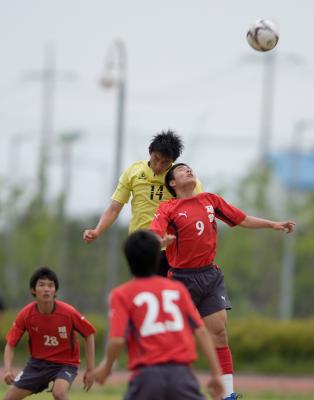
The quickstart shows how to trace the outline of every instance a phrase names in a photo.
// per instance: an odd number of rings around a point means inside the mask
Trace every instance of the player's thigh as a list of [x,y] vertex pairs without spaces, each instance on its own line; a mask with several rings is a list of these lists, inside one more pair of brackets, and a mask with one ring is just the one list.
[[205,400],[205,396],[201,393],[200,389],[200,385],[196,377],[192,371],[188,366],[182,365],[174,365],[172,369],[170,370],[168,375],[169,387],[167,391],[167,400]]
[[70,389],[71,383],[66,380],[62,378],[57,378],[54,382],[52,392],[53,397],[56,399],[64,399],[68,397],[68,393]]
[[167,384],[167,379],[162,366],[158,365],[151,365],[153,366],[148,366],[141,369],[136,376],[133,377],[129,383],[127,391],[123,400],[159,400],[164,398]]
[[220,346],[224,346],[228,344],[227,325],[227,310],[221,310],[203,318],[205,325],[207,329],[210,333],[213,339],[214,343],[216,347]]
[[4,400],[20,400],[32,394],[33,393],[29,390],[19,388],[13,385],[8,389],[4,397]]

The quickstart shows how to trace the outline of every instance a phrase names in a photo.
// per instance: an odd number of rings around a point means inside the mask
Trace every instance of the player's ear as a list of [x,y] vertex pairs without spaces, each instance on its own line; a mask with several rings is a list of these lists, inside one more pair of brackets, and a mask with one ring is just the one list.
[[31,293],[35,298],[36,296],[36,292],[32,287],[31,289]]
[[170,186],[173,187],[175,186],[175,181],[173,178],[169,183]]

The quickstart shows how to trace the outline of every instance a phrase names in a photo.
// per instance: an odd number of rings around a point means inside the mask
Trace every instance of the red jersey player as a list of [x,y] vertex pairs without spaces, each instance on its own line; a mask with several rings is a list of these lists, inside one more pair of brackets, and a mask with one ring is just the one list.
[[209,193],[193,194],[196,178],[189,166],[182,163],[173,165],[165,177],[165,185],[175,198],[161,203],[149,228],[162,238],[166,235],[174,237],[172,243],[167,247],[166,252],[169,264],[171,267],[168,276],[185,284],[189,290],[193,300],[208,330],[212,334],[223,373],[222,377],[225,387],[225,399],[235,399],[239,396],[233,391],[233,369],[231,352],[228,345],[227,326],[227,311],[231,306],[224,283],[224,275],[214,262],[216,251],[216,238],[217,232],[216,217],[230,226],[238,225],[247,228],[267,228],[289,232],[293,231],[295,223],[291,221],[276,222],[249,216],[237,208],[231,205],[218,195]]
[[107,345],[105,358],[95,370],[96,381],[103,384],[110,373],[114,362],[117,358],[121,349],[126,343],[128,350],[128,367],[133,372],[125,400],[156,400],[168,398],[172,400],[205,399],[200,390],[199,385],[194,375],[191,371],[190,365],[196,358],[195,346],[193,338],[193,331],[207,359],[212,372],[212,378],[208,384],[208,388],[214,399],[220,399],[223,392],[223,388],[220,378],[220,368],[213,344],[194,305],[186,288],[180,283],[155,275],[160,257],[160,242],[152,232],[139,230],[130,235],[125,242],[124,251],[132,274],[135,278],[112,290],[110,297],[109,322],[109,339]]
[[[29,304],[20,311],[6,337],[7,342],[4,353],[4,380],[8,385],[13,384],[5,395],[5,400],[20,400],[31,394],[40,392],[47,388],[50,381],[54,382],[52,392],[53,397],[58,400],[67,400],[70,387],[77,374],[77,370],[80,363],[79,345],[77,337],[77,331],[85,338],[87,367],[83,377],[84,388],[87,392],[92,385],[94,380],[92,372],[94,365],[94,338],[95,328],[71,305],[55,299],[59,284],[56,274],[45,266],[35,271],[30,279],[30,288],[32,294],[37,300]],[[12,368],[15,347],[26,331],[29,337],[29,349],[31,356],[25,368],[15,377]]]

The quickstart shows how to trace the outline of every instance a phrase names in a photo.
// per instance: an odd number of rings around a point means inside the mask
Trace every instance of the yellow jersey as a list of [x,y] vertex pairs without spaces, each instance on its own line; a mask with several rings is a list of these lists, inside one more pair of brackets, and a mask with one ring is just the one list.
[[[164,179],[167,171],[159,175],[155,175],[153,171],[150,167],[147,160],[142,160],[134,163],[126,169],[120,177],[118,185],[112,196],[112,199],[122,204],[127,204],[132,193],[131,208],[131,220],[129,226],[129,233],[139,229],[147,229],[149,226],[154,216],[156,210],[160,202],[173,198],[165,186]],[[194,193],[201,193],[202,189],[199,180]]]

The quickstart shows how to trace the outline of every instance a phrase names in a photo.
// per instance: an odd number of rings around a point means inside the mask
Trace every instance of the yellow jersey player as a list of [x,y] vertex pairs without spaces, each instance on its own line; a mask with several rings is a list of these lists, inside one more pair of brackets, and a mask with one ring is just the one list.
[[[170,130],[160,133],[154,136],[149,146],[149,160],[144,160],[138,161],[129,166],[122,174],[120,178],[116,189],[111,198],[111,202],[100,218],[97,226],[93,229],[88,229],[84,231],[83,238],[86,243],[90,243],[99,237],[102,232],[107,230],[115,221],[118,217],[123,207],[129,200],[132,195],[131,206],[131,220],[129,226],[130,233],[136,230],[148,228],[154,216],[156,209],[161,201],[168,200],[172,198],[164,183],[164,179],[167,172],[181,154],[184,147],[182,140],[175,132]],[[159,274],[166,276],[168,268],[168,264],[164,254],[160,266]],[[196,194],[202,191],[199,181],[196,188]]]

